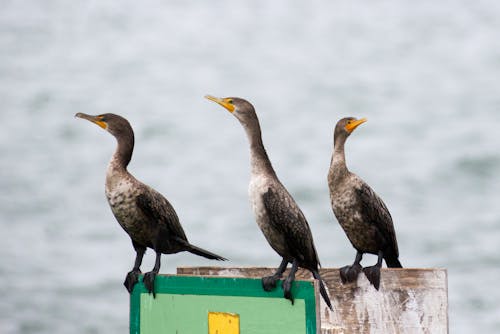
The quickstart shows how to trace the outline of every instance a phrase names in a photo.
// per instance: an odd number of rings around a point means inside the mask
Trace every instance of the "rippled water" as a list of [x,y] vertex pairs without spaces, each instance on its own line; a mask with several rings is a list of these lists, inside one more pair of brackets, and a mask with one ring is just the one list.
[[[135,256],[128,239],[112,216],[103,195],[104,170],[115,145],[113,137],[92,124],[72,118],[76,112],[97,113],[114,112],[129,118],[136,132],[136,149],[129,171],[167,196],[175,206],[191,242],[229,257],[232,265],[278,266],[279,261],[254,223],[247,197],[249,169],[247,141],[238,122],[221,108],[203,99],[204,94],[242,96],[254,103],[261,121],[265,144],[278,175],[298,201],[309,220],[323,267],[336,267],[351,262],[355,253],[330,212],[326,179],[331,152],[333,126],[340,117],[351,115],[370,119],[348,140],[347,157],[350,168],[364,178],[387,203],[395,220],[402,264],[411,267],[448,267],[450,327],[452,333],[494,333],[500,326],[499,288],[500,266],[499,146],[500,102],[500,5],[493,1],[380,1],[374,2],[222,1],[8,1],[0,2],[0,239],[0,333],[116,333],[128,331],[128,296],[121,283]],[[163,257],[162,273],[173,273],[178,265],[213,265],[208,261],[186,253]],[[154,259],[150,254],[142,267],[151,268]]]

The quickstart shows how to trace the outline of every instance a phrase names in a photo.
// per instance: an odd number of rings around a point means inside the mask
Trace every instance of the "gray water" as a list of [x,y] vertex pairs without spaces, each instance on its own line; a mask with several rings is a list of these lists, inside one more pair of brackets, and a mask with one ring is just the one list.
[[[352,262],[355,253],[330,211],[326,179],[331,153],[333,124],[340,118],[349,115],[369,118],[349,139],[346,152],[350,169],[364,178],[386,202],[394,218],[402,262],[406,267],[443,267],[449,270],[450,333],[495,333],[500,329],[500,210],[499,199],[500,141],[500,4],[495,1],[247,1],[68,1],[2,0],[0,10],[0,333],[127,333],[129,297],[121,283],[135,256],[128,238],[115,221],[103,196],[105,169],[116,141],[98,126],[72,117],[76,112],[121,114],[130,120],[136,132],[136,148],[129,170],[138,178],[166,195],[176,208],[190,241],[232,259],[229,265],[277,266],[281,260],[269,247],[254,222],[247,198],[249,174],[248,145],[239,122],[222,108],[202,98],[205,94],[245,97],[254,104],[259,115],[267,149],[279,177],[300,204],[309,221],[323,267],[337,267]],[[174,273],[177,266],[219,264],[188,254],[164,255],[161,273]],[[142,269],[152,268],[153,257],[149,251]],[[365,264],[376,260],[367,255]]]

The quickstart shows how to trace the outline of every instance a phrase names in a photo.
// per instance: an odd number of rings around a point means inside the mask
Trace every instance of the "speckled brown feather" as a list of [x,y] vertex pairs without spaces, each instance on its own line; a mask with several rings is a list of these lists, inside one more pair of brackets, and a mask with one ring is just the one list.
[[344,145],[350,133],[346,131],[345,126],[351,118],[344,118],[337,123],[334,133],[334,150],[328,175],[328,182],[332,209],[338,221],[354,248],[362,253],[378,254],[382,250],[388,266],[401,266],[397,258],[399,254],[393,222],[389,211],[384,203],[376,193],[359,177],[346,168]]
[[284,188],[277,190],[269,188],[267,192],[263,194],[263,200],[269,219],[269,223],[276,231],[284,236],[286,252],[285,254],[279,254],[285,257],[290,257],[290,260],[294,258],[298,260],[300,266],[312,270],[317,269],[319,264],[317,253],[312,240],[313,240],[311,231],[305,217],[293,199]]
[[[269,244],[283,259],[277,273],[269,277],[263,277],[263,287],[267,292],[275,286],[275,281],[281,277],[280,270],[286,268],[288,262],[292,263],[292,271],[283,283],[284,296],[293,302],[290,288],[294,273],[298,266],[308,269],[320,283],[320,292],[328,306],[332,308],[331,303],[319,273],[319,261],[314,245],[312,234],[308,224],[300,208],[279,180],[272,166],[262,141],[260,125],[253,106],[247,101],[240,98],[233,97],[224,99],[231,101],[233,115],[239,120],[245,131],[249,141],[251,154],[251,175],[249,189],[249,196],[257,223]],[[209,98],[220,103],[221,99]]]
[[106,175],[105,194],[112,211],[119,224],[128,234],[136,246],[148,247],[165,254],[187,251],[209,258],[225,259],[224,258],[189,244],[174,208],[165,197],[155,190],[139,181],[126,170],[131,159],[134,146],[134,133],[128,121],[119,115],[109,114],[93,116],[80,113],[76,116],[96,123],[105,124],[105,129],[115,137],[118,145],[109,163]]

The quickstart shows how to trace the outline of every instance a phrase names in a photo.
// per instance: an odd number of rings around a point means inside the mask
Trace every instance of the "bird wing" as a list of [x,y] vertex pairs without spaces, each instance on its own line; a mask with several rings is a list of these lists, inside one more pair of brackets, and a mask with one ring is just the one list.
[[361,182],[360,186],[356,188],[357,197],[361,204],[363,218],[375,225],[380,234],[391,250],[394,251],[396,256],[399,256],[398,247],[393,222],[389,211],[385,204],[381,199],[365,182]]
[[309,226],[305,217],[300,209],[293,199],[283,187],[283,191],[277,191],[270,188],[263,195],[263,201],[270,223],[274,229],[285,236],[285,241],[290,254],[300,262],[306,263],[316,269],[319,264],[319,260],[314,245],[311,232]]
[[137,205],[146,217],[150,220],[151,224],[155,225],[166,233],[171,237],[184,241],[187,241],[187,239],[178,217],[174,209],[167,199],[164,196],[152,189],[145,188],[143,192],[137,196],[136,201]]

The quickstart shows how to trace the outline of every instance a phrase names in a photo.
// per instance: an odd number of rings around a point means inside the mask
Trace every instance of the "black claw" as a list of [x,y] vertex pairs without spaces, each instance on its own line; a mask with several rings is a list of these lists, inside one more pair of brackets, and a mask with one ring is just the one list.
[[139,270],[133,270],[128,273],[124,282],[124,286],[125,286],[129,293],[132,293],[133,289],[135,285],[138,281],[139,280],[139,276],[141,273],[141,271]]
[[377,290],[379,290],[380,284],[380,267],[375,265],[376,266],[367,267],[363,269],[365,275],[369,281],[375,288]]
[[273,275],[271,276],[262,277],[261,282],[262,282],[262,286],[265,291],[270,291],[276,288],[277,285],[277,281],[280,279]]
[[151,295],[152,292],[154,299],[156,296],[156,294],[154,288],[155,278],[157,274],[156,272],[153,271],[145,273],[143,280],[144,285],[147,290]]
[[356,263],[350,266],[346,266],[342,267],[339,271],[342,283],[344,284],[356,281],[358,276],[362,270],[362,268],[360,264]]
[[294,304],[294,299],[292,295],[291,290],[292,282],[288,280],[285,280],[283,283],[284,298],[285,298],[291,301],[292,305]]

